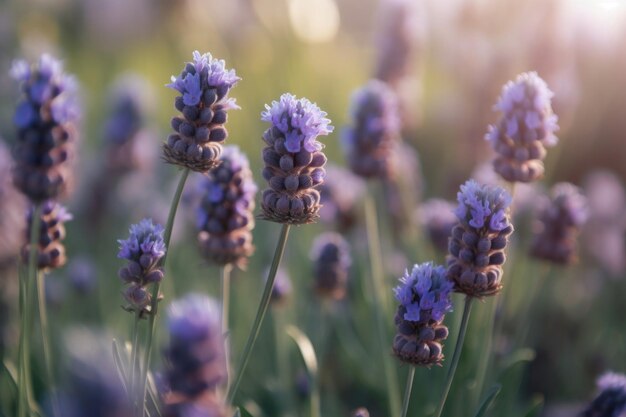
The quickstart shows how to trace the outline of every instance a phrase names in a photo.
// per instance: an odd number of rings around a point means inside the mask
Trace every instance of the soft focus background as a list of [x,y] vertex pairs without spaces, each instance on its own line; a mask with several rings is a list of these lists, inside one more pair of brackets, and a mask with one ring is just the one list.
[[[121,308],[116,239],[126,238],[128,226],[148,215],[164,223],[178,172],[160,161],[160,144],[167,138],[175,93],[164,87],[196,50],[221,58],[244,79],[230,93],[243,109],[229,113],[227,144],[237,144],[248,156],[260,188],[265,186],[260,174],[263,124],[258,118],[265,105],[286,92],[309,98],[326,111],[337,129],[324,141],[331,164],[345,166],[340,143],[341,130],[349,121],[350,94],[386,67],[399,38],[406,43],[409,60],[406,74],[393,85],[402,102],[403,140],[420,158],[399,162],[399,172],[412,205],[399,220],[390,219],[383,199],[379,204],[386,277],[390,288],[406,266],[434,258],[441,263],[445,255],[430,247],[422,234],[398,244],[391,225],[415,225],[419,230],[418,202],[435,196],[453,201],[458,186],[482,167],[482,176],[494,154],[482,137],[499,116],[491,110],[504,83],[524,71],[536,70],[554,92],[553,108],[559,119],[558,146],[548,150],[545,179],[538,185],[518,192],[520,212],[531,212],[537,195],[554,183],[567,180],[585,188],[592,215],[581,237],[581,260],[576,266],[559,267],[528,260],[526,253],[532,223],[521,214],[503,281],[507,287],[496,318],[500,328],[493,347],[495,354],[488,381],[505,385],[490,415],[522,416],[540,401],[545,401],[544,416],[572,415],[593,396],[595,378],[605,370],[626,371],[626,265],[625,258],[626,201],[623,187],[626,177],[626,0],[428,0],[408,2],[397,0],[131,0],[5,0],[0,3],[0,137],[10,147],[15,133],[11,122],[18,91],[8,72],[13,58],[35,59],[44,51],[62,59],[80,83],[84,111],[75,190],[68,204],[76,219],[67,225],[68,266],[46,278],[56,355],[64,361],[64,341],[75,327],[92,326],[119,340],[127,340],[132,317]],[[283,265],[295,285],[291,300],[266,322],[242,386],[241,401],[255,417],[305,414],[311,382],[294,343],[271,326],[294,323],[314,340],[325,340],[320,378],[323,416],[345,416],[361,405],[369,408],[373,417],[386,415],[385,391],[366,286],[361,282],[370,271],[361,219],[346,236],[354,247],[348,297],[340,302],[322,302],[313,296],[309,251],[315,235],[334,227],[331,221],[293,229]],[[191,195],[180,210],[164,285],[165,302],[193,290],[218,294],[219,270],[204,263],[196,246]],[[105,129],[116,89],[134,89],[143,115],[138,167],[108,186],[95,186],[106,182]],[[232,346],[237,359],[254,316],[279,229],[276,224],[258,221],[254,232],[257,249],[246,271],[234,271],[232,310]],[[484,349],[485,321],[494,298],[476,306],[460,367],[446,413],[450,416],[466,416],[465,403],[472,395],[476,364]],[[432,411],[441,389],[445,369],[418,369],[411,408],[418,416]],[[8,358],[15,349],[16,292],[11,268],[4,268],[0,284],[4,300],[0,316]],[[19,214],[9,218],[8,197],[2,203],[0,239],[7,260],[23,228]],[[458,306],[447,322],[452,331],[444,352],[450,357],[460,313]],[[539,282],[538,297],[528,299],[526,284],[531,276]],[[520,344],[518,335],[528,327],[528,336]],[[407,368],[397,363],[402,383]],[[159,333],[160,347],[168,337],[162,329]],[[4,181],[8,159],[0,161]],[[380,192],[376,184],[369,184],[370,192]],[[516,320],[528,309],[523,322]],[[288,369],[279,377],[278,368]]]

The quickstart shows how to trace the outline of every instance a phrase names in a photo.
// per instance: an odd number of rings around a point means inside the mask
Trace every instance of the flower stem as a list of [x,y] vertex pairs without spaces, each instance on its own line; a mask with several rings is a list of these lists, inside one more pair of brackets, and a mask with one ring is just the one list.
[[400,414],[399,389],[397,377],[394,366],[391,362],[391,355],[387,354],[385,348],[388,344],[388,338],[386,333],[385,320],[384,316],[385,312],[385,303],[387,291],[384,284],[384,275],[382,263],[380,243],[378,229],[376,206],[372,196],[368,194],[365,199],[365,206],[366,224],[369,252],[371,264],[371,275],[373,289],[374,307],[375,318],[383,365],[385,375],[387,392],[389,404],[389,416],[396,416]]
[[221,281],[222,303],[222,332],[224,335],[224,344],[226,355],[226,390],[228,390],[232,370],[230,363],[229,334],[230,287],[230,274],[232,270],[232,264],[226,264],[221,269]]
[[50,349],[50,335],[47,316],[45,292],[45,275],[42,271],[38,271],[36,279],[41,333],[46,373],[48,388],[51,393],[52,417],[61,417],[60,408],[55,389],[51,352]]
[[[141,403],[142,410],[141,415],[145,415],[145,402],[147,387],[147,380],[152,348],[152,344],[156,330],[156,318],[158,310],[160,283],[155,283],[153,287],[151,302],[151,308],[149,316],[149,324],[147,340],[144,349],[144,357],[141,378],[140,392],[142,400]],[[176,214],[181,196],[190,171],[189,168],[185,168],[182,173],[173,199],[171,205],[167,221],[164,232],[164,241],[166,249],[165,255],[161,259],[159,266],[164,269],[169,251],[169,247]]]
[[461,354],[468,324],[473,297],[466,296],[465,301],[461,324],[450,367],[448,371],[443,392],[436,412],[434,416],[436,417],[440,417],[446,402],[447,397],[449,393],[456,370]]
[[407,415],[411,394],[412,388],[415,372],[415,366],[410,366],[407,378],[404,396],[402,410],[402,417],[406,417]]
[[473,407],[476,407],[482,396],[484,385],[489,368],[493,344],[493,340],[495,333],[495,318],[498,307],[498,299],[491,299],[491,310],[488,312],[489,316],[487,320],[485,332],[483,335],[484,343],[481,350],[483,353],[480,358],[476,376],[475,395]]
[[19,298],[24,301],[22,307],[20,342],[19,352],[18,417],[27,417],[30,413],[30,403],[32,392],[32,388],[30,362],[30,337],[32,330],[33,321],[34,299],[35,294],[33,290],[36,286],[38,264],[37,260],[41,223],[42,205],[38,203],[34,205],[32,213],[30,236],[30,241],[28,263],[28,273],[20,287],[23,292]]
[[283,224],[270,269],[268,277],[252,328],[250,332],[245,346],[237,373],[233,383],[228,391],[227,400],[227,404],[232,404],[235,395],[240,384],[252,351],[259,333],[260,327],[268,307],[278,267],[282,258],[286,244],[290,228],[290,224]]
[[135,416],[139,415],[139,405],[141,400],[137,384],[139,380],[140,371],[138,369],[138,365],[139,335],[139,323],[140,319],[139,312],[136,312],[133,324],[132,334],[131,332],[132,344],[130,370],[129,378],[128,395],[133,405],[134,414]]

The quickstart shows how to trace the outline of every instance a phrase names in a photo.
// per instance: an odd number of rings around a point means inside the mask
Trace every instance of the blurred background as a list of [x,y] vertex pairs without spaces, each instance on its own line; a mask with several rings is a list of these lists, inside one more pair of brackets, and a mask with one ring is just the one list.
[[[523,71],[537,71],[554,93],[553,108],[559,119],[559,144],[548,151],[545,180],[530,191],[526,204],[532,208],[535,196],[557,182],[568,181],[585,188],[592,215],[581,237],[581,259],[576,266],[558,267],[527,260],[524,245],[533,228],[530,219],[521,218],[504,278],[511,287],[498,311],[501,330],[494,344],[495,359],[488,378],[505,384],[491,415],[522,415],[535,404],[545,400],[544,415],[559,415],[560,410],[576,410],[593,396],[595,378],[605,370],[626,371],[625,281],[626,172],[626,0],[427,0],[413,1],[391,0],[2,0],[0,8],[0,134],[9,149],[15,136],[12,120],[18,90],[8,73],[13,59],[24,58],[32,62],[45,51],[61,59],[80,83],[83,114],[75,190],[68,204],[76,219],[67,225],[68,266],[48,277],[47,289],[58,356],[62,357],[64,333],[77,326],[95,327],[120,340],[127,339],[131,318],[121,308],[116,239],[125,239],[129,225],[148,215],[164,223],[178,172],[160,161],[160,145],[170,132],[169,119],[176,114],[173,91],[164,87],[196,50],[213,53],[243,79],[231,92],[242,110],[229,112],[227,144],[237,144],[248,156],[259,187],[265,187],[260,174],[263,124],[259,116],[265,105],[287,91],[315,102],[327,113],[336,129],[324,142],[330,163],[345,167],[340,141],[342,128],[348,124],[351,93],[375,76],[389,82],[400,97],[404,144],[414,156],[398,164],[411,203],[403,218],[394,220],[391,200],[381,200],[380,211],[386,275],[390,288],[406,266],[434,258],[442,263],[444,256],[420,233],[415,246],[395,244],[393,224],[408,222],[420,229],[418,202],[437,197],[453,201],[458,186],[494,157],[483,135],[499,116],[492,109],[504,84]],[[369,269],[360,219],[346,235],[353,245],[353,265],[347,299],[324,308],[311,295],[310,245],[316,235],[335,226],[332,214],[329,221],[294,229],[283,266],[294,282],[293,300],[279,314],[311,336],[320,313],[332,316],[320,378],[324,415],[346,415],[359,406],[367,406],[374,417],[385,415],[385,389],[379,378],[382,365],[368,358],[369,346],[376,343],[361,278]],[[286,395],[303,408],[310,388],[294,343],[273,336],[272,319],[265,326],[241,392],[254,416],[288,414],[300,408],[285,406]],[[196,246],[191,194],[178,216],[165,286],[166,300],[193,290],[218,294],[219,271],[202,260]],[[232,345],[237,353],[245,341],[278,233],[278,225],[259,221],[254,232],[257,249],[246,271],[234,271]],[[110,136],[116,100],[125,94],[132,96],[130,107],[139,121],[132,163],[111,176]],[[464,396],[471,390],[474,367],[481,353],[489,300],[476,308],[457,380],[448,414],[462,416]],[[416,413],[432,411],[444,374],[442,369],[418,370],[412,407]],[[14,351],[15,291],[8,272],[3,277],[6,352]],[[10,261],[15,239],[24,229],[18,214],[1,223],[4,257]],[[288,345],[289,370],[280,378],[273,358],[279,342]],[[540,276],[538,299],[525,299],[525,281],[531,273]],[[522,326],[530,326],[527,339],[514,349],[511,342]],[[517,311],[532,303],[527,323],[516,322]],[[452,336],[460,310],[449,319]]]

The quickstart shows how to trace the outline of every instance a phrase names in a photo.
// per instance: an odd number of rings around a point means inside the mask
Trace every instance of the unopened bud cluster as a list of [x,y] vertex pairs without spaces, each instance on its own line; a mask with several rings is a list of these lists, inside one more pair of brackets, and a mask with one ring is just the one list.
[[24,61],[16,61],[11,71],[12,76],[21,84],[23,96],[16,109],[13,122],[17,128],[17,142],[14,149],[15,166],[13,176],[15,186],[34,202],[42,202],[48,199],[55,199],[66,193],[70,179],[71,172],[68,162],[73,155],[76,132],[75,124],[78,118],[78,109],[76,103],[76,85],[73,78],[64,74],[61,63],[48,55],[42,55],[37,64],[30,66]]
[[315,290],[320,296],[337,300],[343,299],[346,295],[349,270],[352,261],[350,255],[350,248],[348,243],[341,235],[331,232],[327,232],[317,237],[313,244],[311,252],[311,258],[313,261],[313,266],[314,286]]
[[330,134],[334,130],[325,114],[318,106],[304,98],[298,99],[290,94],[283,94],[279,101],[274,101],[262,114],[262,120],[271,123],[271,127],[264,132],[263,139],[267,145],[263,150],[264,163],[263,176],[270,186],[263,193],[261,207],[263,212],[261,218],[283,224],[304,224],[313,222],[319,217],[320,201],[320,193],[316,188],[324,182],[326,157],[321,151],[324,145],[316,140],[318,136]]
[[239,266],[245,266],[247,259],[254,251],[251,231],[254,225],[254,197],[257,191],[247,157],[236,147],[230,146],[224,148],[224,152],[220,158],[221,164],[209,172],[205,178],[199,183],[201,196],[201,200],[197,212],[197,218],[199,231],[198,238],[203,256],[210,261],[218,265],[235,264]]
[[460,191],[457,196],[459,204],[455,212],[458,222],[452,231],[452,235],[449,242],[448,271],[448,278],[454,282],[456,291],[472,297],[481,297],[493,295],[499,292],[502,287],[501,281],[503,272],[502,266],[506,260],[505,251],[509,236],[513,231],[508,208],[511,202],[511,196],[502,188],[497,186],[481,185],[473,180],[469,180],[461,186]]
[[128,304],[124,307],[127,311],[136,312],[142,317],[149,313],[152,300],[152,296],[147,286],[161,281],[163,277],[163,271],[159,264],[160,260],[165,256],[166,249],[163,237],[164,230],[161,225],[153,224],[152,219],[144,219],[139,223],[131,226],[129,239],[119,241],[120,247],[117,258],[128,260],[127,265],[119,270],[118,275],[126,285],[123,295]]
[[577,260],[578,238],[581,228],[587,220],[589,214],[587,200],[579,188],[569,183],[558,183],[552,188],[550,201],[543,207],[536,225],[536,231],[531,248],[531,255],[535,257],[559,264],[569,264]]
[[397,332],[393,342],[393,353],[402,361],[410,364],[429,367],[433,365],[440,365],[444,357],[442,351],[442,341],[448,337],[448,328],[442,324],[445,314],[452,310],[451,295],[453,288],[453,283],[446,279],[445,268],[429,262],[413,266],[411,272],[407,271],[400,279],[400,284],[394,289],[395,297],[400,304],[396,312],[395,321]]
[[182,117],[174,117],[170,123],[176,133],[170,135],[163,148],[165,160],[170,163],[182,166],[198,172],[206,172],[219,164],[219,157],[222,151],[222,144],[227,136],[227,131],[224,126],[227,120],[227,111],[231,109],[238,109],[234,99],[228,97],[229,90],[240,80],[233,70],[226,70],[224,61],[215,59],[208,53],[201,55],[197,50],[193,54],[193,62],[188,62],[179,77],[172,76],[172,83],[167,86],[178,91],[181,95],[175,99],[175,108],[182,113]]
[[[39,269],[53,269],[61,267],[66,263],[65,248],[62,242],[65,237],[65,228],[64,223],[72,219],[72,215],[61,205],[52,200],[48,200],[41,204],[41,217],[39,234],[37,246],[37,264]],[[27,216],[27,228],[24,241],[29,242],[32,228],[34,211],[31,207]],[[30,244],[26,244],[22,250],[22,258],[25,263],[29,262]]]
[[218,305],[208,297],[197,294],[191,294],[175,302],[168,308],[167,323],[170,335],[170,343],[163,352],[168,366],[165,372],[165,383],[169,390],[164,397],[164,416],[173,417],[202,416],[220,417],[226,416],[225,407],[216,397],[216,388],[226,380],[226,357],[220,319],[220,310]]
[[552,93],[545,82],[534,72],[520,74],[515,81],[510,81],[503,87],[502,94],[494,109],[503,112],[502,118],[496,125],[490,126],[485,138],[490,142],[493,148],[498,155],[494,161],[494,170],[509,182],[530,182],[540,179],[544,173],[543,159],[546,155],[546,146],[555,146],[558,140],[554,133],[558,129],[557,116],[553,114],[551,106]]
[[392,152],[400,133],[399,111],[395,93],[384,82],[377,80],[372,80],[353,95],[351,109],[353,124],[344,131],[342,138],[343,147],[349,166],[354,173],[365,178],[388,178],[392,176],[393,169],[392,162]]

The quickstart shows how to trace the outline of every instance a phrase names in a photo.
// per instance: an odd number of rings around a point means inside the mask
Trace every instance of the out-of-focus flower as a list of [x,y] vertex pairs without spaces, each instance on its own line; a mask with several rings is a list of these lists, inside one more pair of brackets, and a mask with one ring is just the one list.
[[240,79],[233,70],[226,70],[224,60],[214,59],[209,53],[201,54],[196,50],[193,54],[193,62],[188,62],[184,69],[178,77],[172,76],[172,82],[166,86],[178,91],[181,95],[175,99],[175,107],[182,113],[183,117],[174,117],[171,122],[172,128],[177,132],[171,135],[163,146],[164,158],[167,162],[185,167],[195,171],[204,173],[218,165],[223,143],[227,136],[227,131],[224,126],[227,120],[227,110],[240,108],[236,105],[235,99],[227,97],[230,89],[235,86]]
[[321,200],[320,218],[322,222],[336,226],[338,230],[344,232],[349,230],[356,224],[358,217],[358,212],[357,201],[362,196],[365,191],[365,183],[359,178],[346,169],[338,166],[329,164],[326,169],[326,179],[319,189]]
[[128,260],[127,265],[119,270],[118,275],[125,284],[124,297],[129,304],[124,308],[129,311],[137,312],[142,316],[149,314],[152,296],[146,287],[150,284],[160,282],[163,277],[163,269],[159,265],[160,260],[165,256],[166,248],[163,238],[164,229],[161,225],[153,223],[151,219],[143,219],[140,223],[132,225],[129,230],[130,235],[128,239],[118,241],[120,246],[117,258]]
[[42,55],[37,64],[31,66],[24,61],[14,61],[11,74],[15,80],[19,82],[24,96],[17,106],[14,117],[14,123],[17,129],[17,142],[14,149],[15,166],[13,171],[14,185],[32,201],[38,203],[50,199],[55,199],[65,194],[69,187],[71,173],[69,163],[73,155],[77,121],[79,113],[76,98],[76,83],[73,77],[64,74],[61,62],[48,55]]
[[419,221],[428,234],[429,238],[436,249],[445,253],[448,249],[448,243],[453,227],[457,224],[457,219],[454,213],[454,204],[445,200],[435,198],[426,201],[419,206],[416,212]]
[[348,164],[352,171],[358,175],[367,178],[390,178],[393,172],[392,155],[394,143],[398,140],[400,127],[397,100],[394,92],[384,83],[378,80],[371,80],[361,89],[355,92],[352,99],[351,114],[353,125],[345,129],[342,136],[342,143]]
[[398,331],[393,342],[393,352],[401,361],[416,365],[425,366],[440,365],[443,359],[441,340],[447,338],[448,332],[447,327],[441,324],[446,313],[452,310],[451,294],[453,290],[454,284],[446,278],[446,269],[442,266],[437,266],[430,262],[413,266],[411,272],[407,271],[400,279],[400,283],[394,290],[396,300],[400,303],[394,319]]
[[263,175],[270,187],[263,192],[261,207],[263,219],[285,224],[301,224],[312,223],[319,217],[320,201],[320,194],[317,189],[324,181],[326,173],[324,169],[327,159],[322,150],[324,145],[316,139],[321,135],[327,135],[333,131],[330,121],[317,105],[304,98],[298,99],[290,94],[283,94],[278,101],[273,101],[271,105],[266,105],[266,111],[262,112],[262,120],[271,123],[271,127],[264,132],[263,139],[267,145],[263,151],[264,168]]
[[85,257],[75,257],[68,263],[68,276],[71,285],[76,292],[80,294],[87,294],[92,292],[97,286],[97,271],[93,261]]
[[502,266],[506,260],[505,251],[509,236],[513,231],[513,227],[510,221],[509,206],[511,202],[511,196],[501,187],[485,185],[480,185],[472,179],[461,186],[460,191],[457,195],[459,205],[455,211],[458,221],[457,225],[453,228],[449,246],[448,267],[447,276],[455,283],[455,291],[474,297],[482,297],[497,294],[502,288],[501,280],[503,271]]
[[[0,138],[0,213],[0,235],[3,237],[0,240],[0,271],[14,262],[20,252],[20,248],[23,243],[23,238],[22,234],[24,219],[24,213],[27,208],[27,204],[26,200],[11,183],[11,177],[10,172],[12,163],[9,151]],[[2,272],[1,276],[5,276]]]
[[226,357],[220,319],[221,315],[218,305],[210,298],[197,294],[191,294],[172,303],[168,310],[167,323],[171,341],[164,351],[168,366],[165,373],[165,381],[169,389],[164,398],[164,416],[172,417],[203,416],[221,417],[226,414],[225,407],[215,396],[215,389],[226,379]]
[[[42,204],[41,215],[41,223],[37,251],[37,264],[39,269],[53,269],[58,268],[64,265],[66,261],[65,248],[62,242],[65,237],[65,230],[64,223],[72,219],[72,215],[61,205],[49,199]],[[24,236],[25,242],[30,242],[31,229],[34,211],[31,207],[28,213],[27,218],[27,228]],[[22,252],[22,258],[24,263],[28,263],[30,251],[30,243],[26,243],[23,247]]]
[[346,295],[349,271],[352,261],[350,255],[350,248],[348,242],[339,234],[332,232],[328,232],[318,236],[314,241],[310,256],[313,262],[314,287],[319,296],[331,298],[337,300],[343,299]]
[[555,146],[558,140],[554,133],[558,129],[557,116],[553,114],[551,106],[551,99],[553,95],[544,81],[534,72],[520,74],[514,82],[510,81],[503,87],[502,94],[494,109],[502,112],[503,116],[496,125],[489,126],[489,130],[485,137],[490,143],[498,155],[494,161],[494,169],[506,180],[512,182],[530,182],[540,179],[544,173],[543,160],[546,154],[546,146]]
[[545,201],[539,216],[539,220],[536,224],[534,237],[530,252],[532,256],[559,264],[569,264],[577,261],[578,237],[581,228],[587,220],[589,213],[587,200],[579,188],[569,183],[559,183],[552,187],[550,201]]
[[[272,304],[276,306],[284,304],[290,295],[292,291],[292,285],[291,280],[287,271],[280,267],[277,270],[273,288],[272,291],[270,300]],[[264,274],[265,278],[269,276],[269,268],[266,268]]]
[[197,212],[198,239],[203,256],[210,261],[220,265],[233,264],[243,267],[254,250],[251,231],[254,226],[254,197],[257,191],[247,157],[235,146],[225,147],[220,159],[221,164],[209,172],[199,184],[201,199]]
[[590,174],[585,180],[584,191],[587,196],[590,216],[588,221],[583,230],[583,241],[587,250],[605,269],[613,274],[618,275],[626,269],[626,244],[624,240],[626,231],[626,197],[623,185],[614,173],[606,171],[597,171]]
[[622,374],[607,372],[597,380],[598,394],[582,413],[580,417],[621,417],[626,415],[626,376]]
[[370,415],[369,411],[365,408],[363,407],[361,407],[352,412],[352,417],[370,417]]

